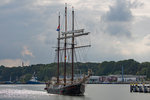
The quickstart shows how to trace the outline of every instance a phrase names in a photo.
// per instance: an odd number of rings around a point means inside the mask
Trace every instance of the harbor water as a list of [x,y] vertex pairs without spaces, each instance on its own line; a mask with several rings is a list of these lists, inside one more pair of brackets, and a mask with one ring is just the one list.
[[43,84],[41,85],[0,85],[0,100],[150,100],[150,93],[130,93],[130,85],[108,84],[90,84],[86,85],[86,87],[85,96],[66,96],[58,95],[48,94],[44,89],[45,85]]

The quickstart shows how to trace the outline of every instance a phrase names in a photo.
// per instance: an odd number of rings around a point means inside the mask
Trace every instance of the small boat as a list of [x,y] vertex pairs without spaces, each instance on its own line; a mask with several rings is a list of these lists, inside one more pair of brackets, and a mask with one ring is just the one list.
[[11,82],[11,77],[10,75],[10,80],[9,81],[5,81],[4,84],[13,84],[12,80]]
[[31,78],[28,82],[25,83],[27,84],[41,84],[37,79],[36,75],[35,77],[35,71]]
[[9,81],[5,81],[4,84],[13,84],[13,82]]
[[[75,30],[74,27],[74,9],[72,9],[72,29],[71,31],[67,31],[67,4],[65,7],[65,32],[61,32],[60,34],[60,15],[59,13],[58,20],[58,26],[57,30],[58,32],[58,36],[57,41],[58,39],[58,45],[56,50],[54,51],[57,51],[57,77],[52,77],[52,79],[50,81],[46,82],[46,86],[45,89],[48,93],[53,94],[65,95],[69,95],[76,96],[74,95],[82,96],[84,95],[85,89],[85,85],[87,81],[91,75],[91,70],[88,70],[88,75],[83,75],[83,77],[75,77],[74,70],[74,63],[75,49],[80,48],[86,47],[90,47],[90,45],[77,46],[77,44],[75,42],[75,38],[82,36],[88,35],[90,33],[88,32],[84,32],[84,29],[79,29]],[[66,71],[67,60],[67,56],[66,52],[67,50],[71,50],[71,69],[71,77],[69,78],[67,78]],[[64,53],[63,58],[64,56],[64,64],[63,62],[64,70],[64,74],[62,79],[59,74],[60,74],[59,70],[60,64],[60,51],[63,51]],[[60,47],[60,41],[61,41],[64,40],[64,44],[63,47]],[[70,39],[71,43],[68,43],[67,40],[68,40]],[[68,47],[66,46],[70,44],[71,47]],[[69,57],[68,59],[70,60]]]

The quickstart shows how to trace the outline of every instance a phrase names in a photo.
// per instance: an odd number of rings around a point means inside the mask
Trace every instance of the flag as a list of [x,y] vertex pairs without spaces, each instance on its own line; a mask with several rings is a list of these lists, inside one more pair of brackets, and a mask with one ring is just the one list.
[[56,30],[56,31],[60,31],[60,25],[59,25]]
[[66,55],[65,57],[65,61],[67,59]]

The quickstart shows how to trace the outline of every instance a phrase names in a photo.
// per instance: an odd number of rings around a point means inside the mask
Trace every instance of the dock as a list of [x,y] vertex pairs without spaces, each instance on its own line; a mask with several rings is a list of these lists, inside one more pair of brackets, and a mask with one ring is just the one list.
[[143,93],[150,93],[150,85],[146,84],[146,86],[143,82],[143,84],[139,84],[135,83],[137,84],[130,84],[130,92],[134,92]]

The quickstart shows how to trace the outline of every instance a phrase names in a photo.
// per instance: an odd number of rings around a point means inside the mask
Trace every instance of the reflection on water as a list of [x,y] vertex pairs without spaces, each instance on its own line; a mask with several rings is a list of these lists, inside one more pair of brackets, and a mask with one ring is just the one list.
[[86,89],[85,96],[69,96],[55,95],[49,94],[45,91],[43,90],[45,86],[46,85],[0,85],[0,100],[149,100],[150,96],[150,93],[144,94],[146,93],[130,93],[129,90],[129,85],[105,85],[98,84],[94,85],[87,85]]
[[88,97],[84,96],[65,96],[59,95],[55,95],[55,99],[53,100],[90,100]]
[[[40,100],[41,97],[49,96],[48,95],[45,91],[44,93],[43,86],[41,85],[0,85],[0,100]],[[40,99],[37,99],[38,98]]]
[[4,96],[2,97],[7,98],[20,98],[24,97],[25,98],[29,96],[37,96],[35,95],[40,96],[48,95],[48,94],[40,91],[36,91],[23,89],[22,90],[14,89],[3,89],[1,90],[0,91],[0,97]]

